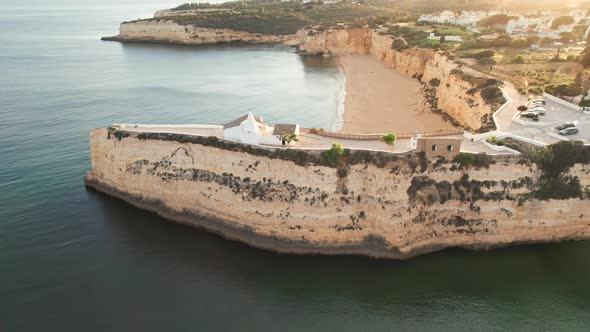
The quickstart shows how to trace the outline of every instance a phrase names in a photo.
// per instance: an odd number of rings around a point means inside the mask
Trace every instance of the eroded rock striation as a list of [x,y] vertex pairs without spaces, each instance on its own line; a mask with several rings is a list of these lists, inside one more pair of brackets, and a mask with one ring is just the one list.
[[[318,151],[284,150],[276,151],[208,138],[163,134],[134,134],[95,129],[90,136],[92,169],[84,180],[88,186],[122,199],[136,206],[156,213],[170,220],[205,229],[256,247],[287,253],[316,254],[354,254],[388,258],[406,258],[450,247],[483,249],[514,244],[590,238],[590,204],[578,194],[576,198],[539,200],[531,198],[545,171],[521,157],[500,157],[478,156],[468,164],[427,158],[422,154],[411,153],[398,155],[359,151],[352,152],[336,167],[328,167]],[[563,173],[582,188],[590,185],[589,164],[576,164]]]
[[288,40],[289,36],[274,35],[254,33],[229,29],[216,29],[204,28],[191,25],[182,25],[163,18],[161,19],[143,20],[121,23],[120,28],[119,35],[114,37],[104,37],[103,40],[113,40],[127,42],[143,42],[164,43],[189,45],[231,44],[237,43],[250,44],[275,44],[284,42]]

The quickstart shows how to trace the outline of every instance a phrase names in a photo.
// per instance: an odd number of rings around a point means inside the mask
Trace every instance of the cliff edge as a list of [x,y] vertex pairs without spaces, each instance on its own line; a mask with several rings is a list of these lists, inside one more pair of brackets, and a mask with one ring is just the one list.
[[[521,157],[502,157],[476,156],[468,162],[426,158],[423,154],[388,154],[351,150],[336,168],[322,162],[323,153],[291,149],[280,151],[228,142],[213,138],[164,134],[134,134],[96,128],[90,135],[92,169],[84,179],[88,186],[124,200],[140,208],[154,212],[169,220],[205,229],[252,246],[285,253],[316,254],[352,254],[401,259],[452,247],[484,249],[515,244],[590,238],[590,204],[583,197],[540,200],[532,197],[546,171]],[[588,163],[577,163],[564,171],[582,187],[590,185],[590,169]]]

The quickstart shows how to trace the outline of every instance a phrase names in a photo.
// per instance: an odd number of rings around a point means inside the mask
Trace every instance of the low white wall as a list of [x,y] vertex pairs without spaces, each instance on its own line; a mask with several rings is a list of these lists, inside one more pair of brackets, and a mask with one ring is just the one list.
[[480,134],[473,134],[466,131],[464,131],[463,135],[467,140],[474,141],[482,141],[492,136],[494,136],[498,134],[498,131],[494,131]]
[[474,134],[464,131],[463,136],[467,139],[473,141],[482,141],[492,136],[497,135],[499,130],[500,130],[499,123],[497,119],[497,115],[504,110],[512,103],[512,99],[505,92],[501,87],[502,94],[506,101],[503,105],[498,108],[492,115],[493,121],[496,128],[495,131],[479,134]]
[[500,89],[502,92],[502,94],[506,101],[499,109],[494,112],[492,116],[493,118],[494,124],[498,131],[499,130],[500,130],[499,124],[497,119],[497,115],[505,109],[512,103],[512,99],[505,92],[501,87]]
[[512,138],[512,139],[524,142],[538,147],[544,147],[546,144],[542,142],[537,141],[527,138],[518,135],[503,133],[498,133],[497,138],[501,139],[508,138]]
[[501,146],[492,144],[486,141],[484,141],[484,145],[498,152],[504,152],[514,154],[521,154],[520,152],[505,146]]
[[158,125],[152,124],[114,124],[111,126],[116,127],[123,129],[126,128],[134,128],[139,127],[149,129],[172,128],[180,128],[209,129],[221,129],[224,127],[220,125],[193,124],[174,125],[172,124],[156,124]]

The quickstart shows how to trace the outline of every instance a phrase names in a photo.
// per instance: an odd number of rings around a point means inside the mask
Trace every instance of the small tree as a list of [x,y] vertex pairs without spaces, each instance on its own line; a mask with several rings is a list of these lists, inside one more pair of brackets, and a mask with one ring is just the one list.
[[521,106],[518,106],[517,110],[520,111],[526,111],[527,109],[528,108],[524,105],[519,105]]
[[445,35],[444,34],[440,36],[440,40],[439,41],[441,45],[445,43],[446,41]]
[[390,134],[386,134],[381,137],[381,140],[387,144],[390,145],[394,145],[396,141],[397,138],[395,134],[391,133]]
[[339,161],[341,157],[345,156],[346,153],[341,143],[334,142],[329,150],[324,151],[322,154],[323,161],[325,165],[332,167],[337,167],[340,163],[340,161]]
[[299,135],[298,135],[291,133],[285,133],[280,136],[282,141],[283,141],[289,146],[291,142],[298,142],[299,140]]

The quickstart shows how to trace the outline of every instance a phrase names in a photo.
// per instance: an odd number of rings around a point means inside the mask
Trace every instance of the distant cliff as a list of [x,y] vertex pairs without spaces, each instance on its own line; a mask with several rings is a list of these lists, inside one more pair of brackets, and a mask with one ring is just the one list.
[[[482,249],[516,244],[590,238],[590,204],[581,198],[580,189],[590,185],[590,169],[587,163],[555,170],[545,164],[543,169],[523,157],[503,157],[475,156],[453,162],[417,154],[392,155],[361,151],[351,152],[334,168],[323,162],[324,156],[318,152],[288,149],[276,151],[207,138],[165,134],[132,134],[104,129],[95,129],[90,136],[92,170],[86,176],[86,185],[124,200],[136,206],[156,213],[170,220],[205,229],[256,247],[287,253],[354,254],[388,258],[406,258],[451,247]],[[578,198],[538,200],[534,198],[542,180],[554,176],[557,185],[568,186],[565,196]]]
[[[155,19],[121,23],[119,36],[105,39],[133,42],[156,42],[195,45],[201,45],[225,43],[264,44],[285,43],[298,48],[301,53],[308,54],[341,55],[353,54],[375,56],[387,65],[403,74],[417,78],[424,84],[424,92],[434,111],[443,113],[458,126],[479,131],[485,131],[493,128],[492,114],[504,101],[496,84],[489,84],[479,79],[467,77],[450,58],[448,54],[429,49],[410,49],[399,51],[392,48],[393,38],[388,35],[382,35],[368,28],[354,29],[331,29],[320,31],[312,29],[303,29],[292,35],[275,35],[261,34],[225,29],[213,29],[197,27],[192,25],[181,25],[165,19]],[[485,89],[494,89],[489,97],[481,93]],[[165,17],[167,12],[159,12],[158,17]]]
[[155,19],[151,20],[143,20],[121,23],[120,28],[119,35],[112,37],[104,37],[103,40],[114,40],[128,42],[153,42],[179,44],[194,45],[200,45],[230,43],[259,44],[273,44],[285,42],[289,38],[288,36],[270,35],[225,29],[214,29],[197,27],[192,25],[181,25],[169,20],[163,19]]

